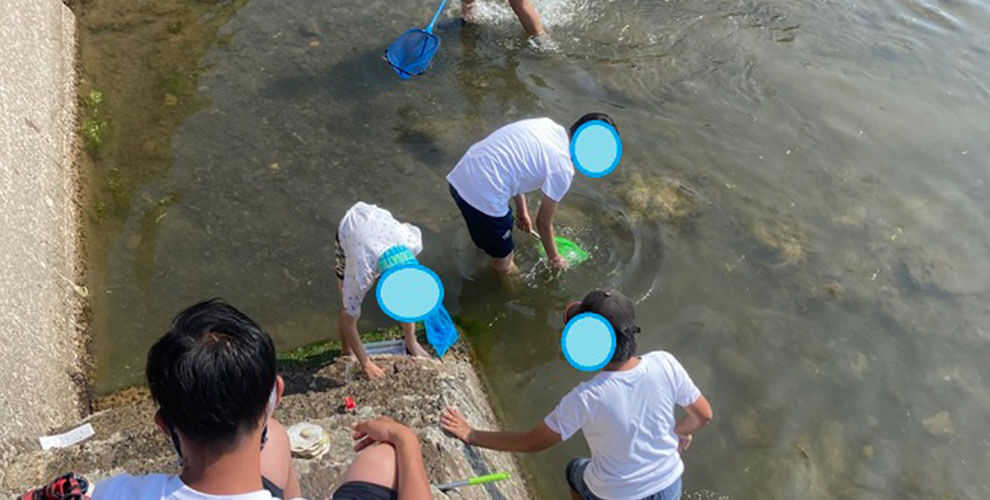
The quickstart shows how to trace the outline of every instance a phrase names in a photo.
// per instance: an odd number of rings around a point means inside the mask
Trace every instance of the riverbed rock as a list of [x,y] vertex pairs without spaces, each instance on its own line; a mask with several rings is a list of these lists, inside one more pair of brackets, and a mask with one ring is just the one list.
[[[489,485],[463,488],[448,498],[485,499],[526,499],[530,496],[513,455],[468,447],[439,429],[438,420],[439,412],[448,405],[458,407],[472,423],[482,428],[498,427],[482,386],[468,359],[448,355],[444,360],[414,359],[404,356],[375,356],[376,361],[389,375],[385,380],[371,381],[362,376],[352,360],[340,360],[319,369],[283,373],[286,383],[286,393],[274,416],[287,426],[306,420],[321,426],[331,434],[331,451],[319,460],[294,460],[304,495],[317,500],[330,491],[353,457],[350,425],[353,421],[385,414],[411,426],[420,438],[427,471],[432,483],[454,481],[488,473],[509,472],[512,478]],[[0,495],[9,498],[71,469],[94,481],[119,473],[142,474],[152,472],[174,473],[178,470],[174,452],[153,424],[154,405],[143,391],[132,391],[122,400],[129,403],[95,413],[86,420],[94,426],[96,436],[70,449],[32,452],[15,456],[0,479]],[[358,404],[354,412],[344,413],[341,408],[348,395]],[[435,492],[435,498],[448,499],[446,494]]]
[[931,434],[938,437],[946,437],[954,434],[954,429],[951,417],[948,411],[942,411],[931,416],[923,420],[922,423],[925,429]]
[[727,371],[733,377],[739,379],[749,379],[756,378],[758,374],[758,370],[752,362],[737,351],[726,346],[722,346],[718,351],[716,355],[719,367]]
[[856,351],[851,356],[848,365],[849,372],[852,376],[852,377],[858,381],[864,381],[864,375],[868,367],[868,361],[866,356],[862,352]]
[[735,413],[731,418],[731,426],[734,434],[739,443],[746,446],[750,446],[760,444],[763,440],[759,427],[759,415],[753,408],[748,408],[743,411]]
[[802,234],[795,224],[790,223],[775,219],[766,219],[753,224],[751,231],[754,238],[763,247],[779,255],[783,265],[794,265],[799,263],[805,258],[805,251],[801,242]]
[[623,196],[628,204],[635,219],[646,222],[684,223],[700,213],[704,205],[698,190],[683,181],[654,174],[635,172],[629,176],[628,180],[624,185]]
[[983,270],[971,264],[962,264],[946,257],[931,253],[921,248],[913,247],[900,250],[900,259],[903,272],[910,283],[914,286],[924,291],[936,291],[955,294],[970,294],[982,292],[987,288],[987,279]]

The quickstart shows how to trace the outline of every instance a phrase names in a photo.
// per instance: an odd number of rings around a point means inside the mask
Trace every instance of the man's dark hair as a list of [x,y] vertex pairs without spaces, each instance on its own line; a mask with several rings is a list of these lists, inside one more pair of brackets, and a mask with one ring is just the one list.
[[596,121],[594,120],[602,121],[612,126],[618,134],[618,129],[615,123],[610,116],[604,113],[597,112],[593,112],[583,115],[569,127],[569,138],[572,138],[576,131],[584,124],[590,121]]
[[235,445],[242,433],[256,429],[264,412],[276,379],[276,357],[272,339],[261,327],[247,316],[221,299],[215,298],[191,306],[179,313],[172,322],[171,329],[153,345],[148,354],[146,374],[152,395],[159,407],[165,422],[191,440],[216,446],[221,452]]

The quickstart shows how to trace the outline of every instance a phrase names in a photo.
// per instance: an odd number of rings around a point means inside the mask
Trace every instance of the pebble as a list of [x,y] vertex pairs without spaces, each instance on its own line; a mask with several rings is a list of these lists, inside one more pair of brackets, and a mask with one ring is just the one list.
[[862,352],[857,351],[852,354],[852,358],[849,363],[849,372],[854,378],[860,381],[864,380],[864,375],[868,365],[868,361],[866,357]]
[[954,434],[954,428],[950,414],[946,411],[942,411],[922,421],[923,425],[928,432],[935,436],[949,436]]

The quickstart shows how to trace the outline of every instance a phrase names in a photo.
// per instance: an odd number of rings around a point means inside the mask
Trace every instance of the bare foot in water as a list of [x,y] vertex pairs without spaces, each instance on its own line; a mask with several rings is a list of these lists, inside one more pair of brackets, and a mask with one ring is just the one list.
[[413,341],[411,346],[407,341],[406,348],[409,355],[413,357],[430,357],[430,355],[417,341]]

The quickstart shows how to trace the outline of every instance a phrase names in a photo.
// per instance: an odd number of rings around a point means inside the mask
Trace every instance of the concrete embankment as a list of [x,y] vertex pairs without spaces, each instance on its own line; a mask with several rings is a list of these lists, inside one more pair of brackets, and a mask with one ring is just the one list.
[[74,284],[79,281],[78,194],[74,163],[75,125],[75,23],[73,13],[59,0],[4,0],[0,9],[0,213],[0,353],[0,365],[5,369],[0,391],[0,477],[5,469],[5,462],[19,450],[37,447],[37,436],[82,417],[86,380],[79,314],[85,289]]
[[[428,475],[434,484],[459,480],[490,473],[510,472],[510,479],[487,485],[462,488],[448,498],[469,499],[522,500],[530,497],[513,455],[466,447],[460,441],[443,433],[438,426],[438,414],[447,405],[457,406],[474,425],[492,429],[496,424],[483,387],[466,355],[459,353],[442,361],[384,356],[378,363],[390,375],[382,381],[367,381],[353,361],[339,360],[323,368],[282,373],[286,380],[286,395],[274,415],[287,426],[303,420],[318,424],[330,433],[332,448],[319,460],[296,459],[295,464],[300,476],[303,493],[314,499],[327,497],[353,456],[350,425],[353,421],[385,414],[412,427],[420,437]],[[97,432],[94,438],[68,449],[24,454],[13,459],[0,486],[0,496],[9,497],[69,470],[80,473],[92,480],[123,472],[134,474],[177,471],[175,456],[166,438],[153,425],[154,404],[140,391],[134,391],[132,399],[116,402],[119,406],[98,412],[87,419]],[[355,400],[357,409],[345,413],[342,408],[347,395]],[[435,498],[446,499],[448,495],[435,491]]]

